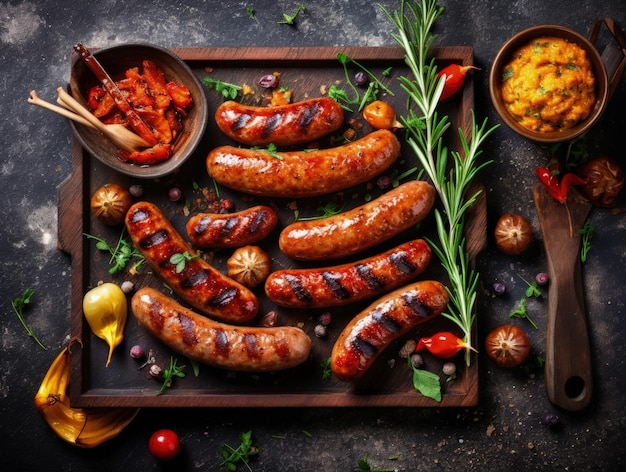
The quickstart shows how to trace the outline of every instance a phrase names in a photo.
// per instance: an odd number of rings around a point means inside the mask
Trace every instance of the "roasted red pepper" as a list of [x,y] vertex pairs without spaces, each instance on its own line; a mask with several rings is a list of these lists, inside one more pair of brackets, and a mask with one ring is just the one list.
[[469,347],[464,341],[450,332],[440,332],[430,337],[426,337],[419,340],[415,349],[416,353],[420,351],[424,348],[437,357],[447,359],[452,357],[461,350]]
[[573,173],[566,173],[560,182],[556,174],[546,167],[539,167],[535,169],[536,175],[551,196],[561,203],[564,203],[567,199],[569,188],[573,185],[582,185],[586,183],[586,180]]
[[190,90],[186,87],[175,82],[168,82],[166,85],[166,89],[168,93],[176,105],[178,107],[184,109],[188,108],[191,105],[192,101]]
[[120,159],[126,162],[131,162],[138,165],[152,165],[166,160],[171,156],[172,148],[170,144],[164,144],[160,143],[152,147],[141,151],[129,153],[122,151],[118,152]]
[[441,77],[445,75],[445,84],[440,98],[440,102],[448,99],[459,91],[463,86],[468,69],[479,69],[471,65],[467,66],[461,66],[457,64],[451,64],[438,72],[438,77]]

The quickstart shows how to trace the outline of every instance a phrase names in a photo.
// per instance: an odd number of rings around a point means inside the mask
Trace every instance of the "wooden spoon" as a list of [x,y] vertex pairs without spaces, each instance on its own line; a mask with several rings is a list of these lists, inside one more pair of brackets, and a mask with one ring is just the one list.
[[568,200],[563,205],[550,196],[542,184],[538,183],[534,188],[534,199],[547,259],[547,269],[549,277],[545,381],[548,399],[555,405],[567,410],[576,411],[588,405],[592,394],[593,386],[591,356],[583,293],[580,254],[581,237],[579,231],[584,225],[591,207],[591,203],[575,189],[570,187]]
[[88,110],[84,107],[61,87],[57,88],[58,98],[58,103],[70,109],[82,117],[90,123],[118,148],[131,152],[146,148],[151,147],[145,140],[122,125],[120,124],[104,124]]

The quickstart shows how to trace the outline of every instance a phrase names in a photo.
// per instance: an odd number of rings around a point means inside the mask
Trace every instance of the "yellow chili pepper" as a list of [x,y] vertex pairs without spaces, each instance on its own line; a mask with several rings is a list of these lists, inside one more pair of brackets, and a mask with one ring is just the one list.
[[90,327],[95,335],[106,341],[109,346],[109,352],[106,367],[109,365],[114,348],[118,346],[123,339],[123,332],[125,327],[127,316],[127,300],[125,294],[119,286],[113,283],[104,283],[87,292],[83,299],[83,313]]

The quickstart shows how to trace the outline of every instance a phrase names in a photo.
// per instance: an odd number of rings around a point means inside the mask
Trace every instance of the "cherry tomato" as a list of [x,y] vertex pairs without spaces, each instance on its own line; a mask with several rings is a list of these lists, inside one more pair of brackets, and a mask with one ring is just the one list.
[[519,327],[512,325],[503,325],[496,328],[489,333],[486,338],[485,345],[487,356],[497,364],[502,367],[510,368],[518,366],[525,362],[530,352],[530,345],[527,337],[524,331]]
[[507,213],[500,218],[497,223],[494,231],[495,243],[499,250],[506,254],[512,255],[516,255],[520,254],[526,250],[532,241],[532,228],[527,219],[520,215],[511,213]]
[[388,103],[381,100],[376,100],[365,106],[363,110],[363,117],[374,129],[389,129],[403,127],[396,119],[395,111],[393,109]]
[[180,440],[178,434],[172,430],[168,429],[162,429],[157,431],[150,437],[148,445],[150,454],[158,460],[161,461],[169,461],[175,458],[178,454],[180,450]]

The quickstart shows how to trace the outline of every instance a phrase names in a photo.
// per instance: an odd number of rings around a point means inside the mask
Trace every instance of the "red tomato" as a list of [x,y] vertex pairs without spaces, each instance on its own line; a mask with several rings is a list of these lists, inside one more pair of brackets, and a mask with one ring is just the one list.
[[148,446],[150,454],[158,460],[161,461],[168,461],[174,459],[178,454],[180,450],[180,439],[176,432],[169,429],[162,429],[157,431],[150,437]]

